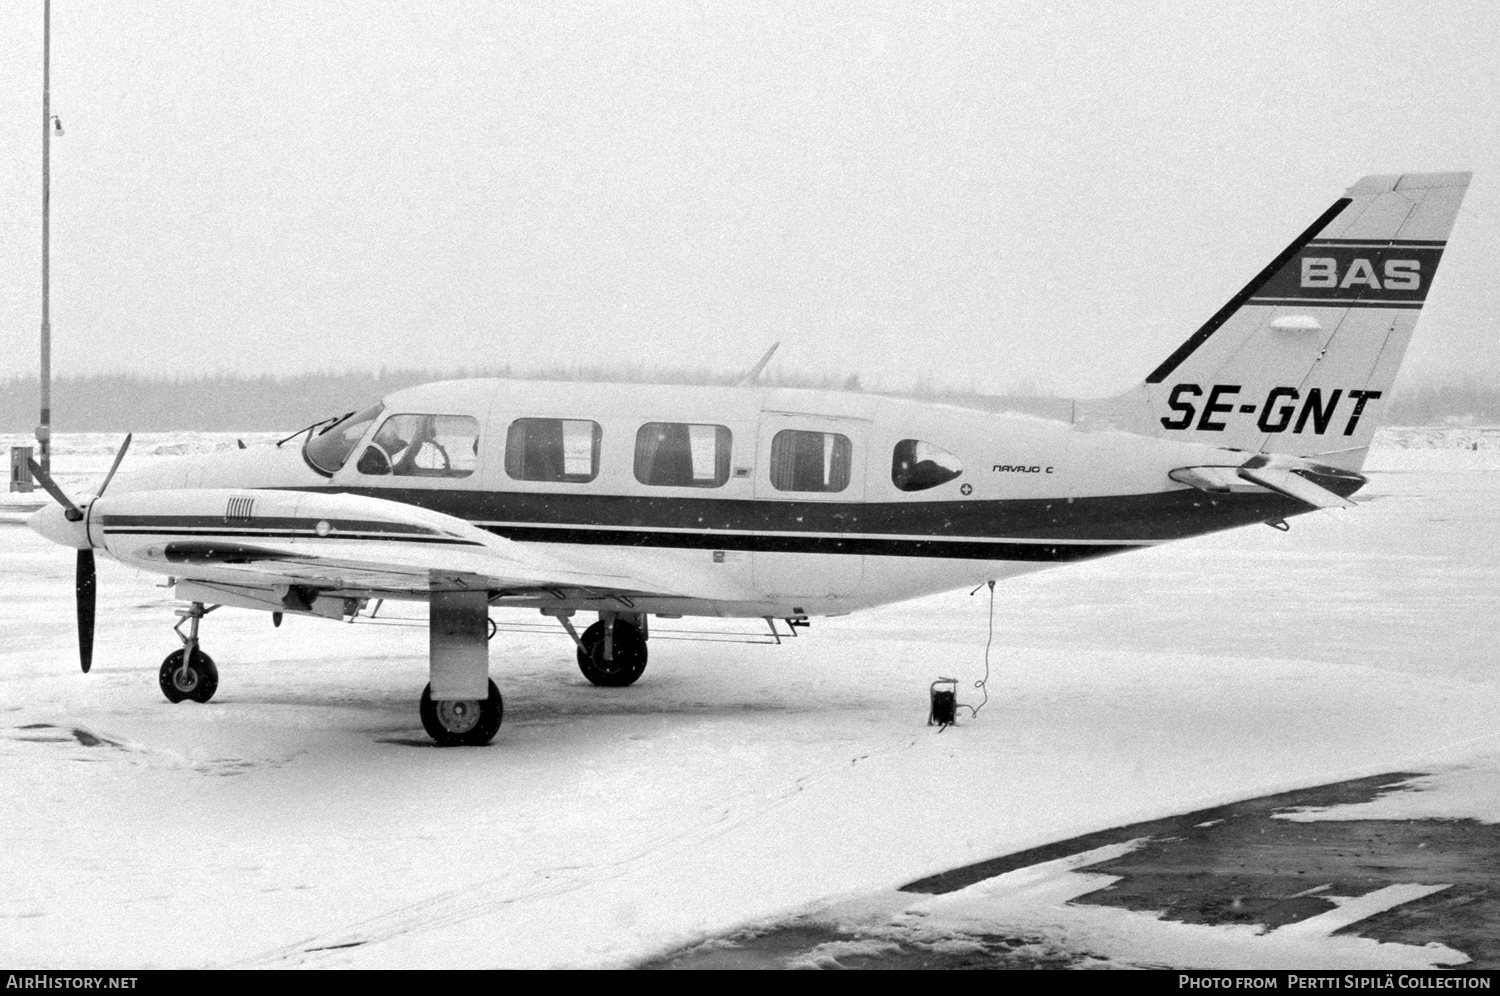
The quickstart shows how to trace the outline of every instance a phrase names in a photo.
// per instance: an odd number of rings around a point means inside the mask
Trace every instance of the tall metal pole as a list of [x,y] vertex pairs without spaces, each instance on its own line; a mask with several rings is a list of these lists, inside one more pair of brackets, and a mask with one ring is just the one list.
[[50,434],[51,404],[50,361],[51,334],[49,304],[50,218],[50,0],[44,0],[44,71],[42,113],[42,304],[40,339],[40,420],[36,432],[39,449],[39,465],[50,474]]

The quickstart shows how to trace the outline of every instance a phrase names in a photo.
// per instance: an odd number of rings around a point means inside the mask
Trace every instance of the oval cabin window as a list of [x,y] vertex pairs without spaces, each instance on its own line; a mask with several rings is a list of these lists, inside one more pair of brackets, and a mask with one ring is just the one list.
[[905,439],[897,443],[893,451],[892,482],[900,490],[910,492],[926,490],[956,479],[962,472],[962,464],[954,454],[938,446],[921,440]]

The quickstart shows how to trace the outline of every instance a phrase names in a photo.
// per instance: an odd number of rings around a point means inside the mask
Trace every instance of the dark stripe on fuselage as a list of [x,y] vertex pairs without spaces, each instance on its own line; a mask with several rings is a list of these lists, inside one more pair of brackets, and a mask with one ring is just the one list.
[[1147,544],[1063,544],[1021,543],[987,539],[946,540],[852,536],[817,536],[762,534],[682,533],[605,529],[571,529],[564,527],[495,527],[485,527],[496,533],[518,541],[595,545],[845,555],[863,555],[1034,562],[1063,562],[1085,560],[1135,549]]
[[[597,494],[490,492],[404,488],[339,488],[328,486],[311,490],[371,496],[418,506],[466,520],[507,538],[527,541],[647,547],[835,553],[970,559],[1060,560],[1102,555],[1139,544],[1184,538],[1257,522],[1274,521],[1312,510],[1303,503],[1275,493],[1216,494],[1187,489],[1128,496],[1036,499],[884,502],[820,502],[689,497],[610,496]],[[1345,497],[1357,490],[1363,480],[1318,476],[1317,483]]]

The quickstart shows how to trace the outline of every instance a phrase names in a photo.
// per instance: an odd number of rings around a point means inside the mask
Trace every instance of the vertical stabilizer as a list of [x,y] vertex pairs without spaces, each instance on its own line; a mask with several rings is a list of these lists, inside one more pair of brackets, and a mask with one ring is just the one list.
[[1469,172],[1369,176],[1359,181],[1130,393],[1100,402],[1080,402],[1080,424],[1109,425],[1152,436],[1258,451],[1318,457],[1324,463],[1357,471],[1388,403],[1393,384],[1470,179]]

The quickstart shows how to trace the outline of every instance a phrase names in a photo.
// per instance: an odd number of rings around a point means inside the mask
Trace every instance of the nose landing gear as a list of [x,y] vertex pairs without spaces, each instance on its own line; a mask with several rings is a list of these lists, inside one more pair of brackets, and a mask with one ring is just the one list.
[[[198,633],[200,619],[218,606],[205,607],[202,602],[194,602],[189,609],[176,610],[180,620],[173,628],[184,644],[183,649],[169,654],[164,660],[159,671],[159,685],[165,697],[173,704],[188,699],[202,703],[208,702],[216,692],[219,679],[216,666],[212,658],[199,649]],[[190,625],[187,636],[180,631],[184,621]]]

